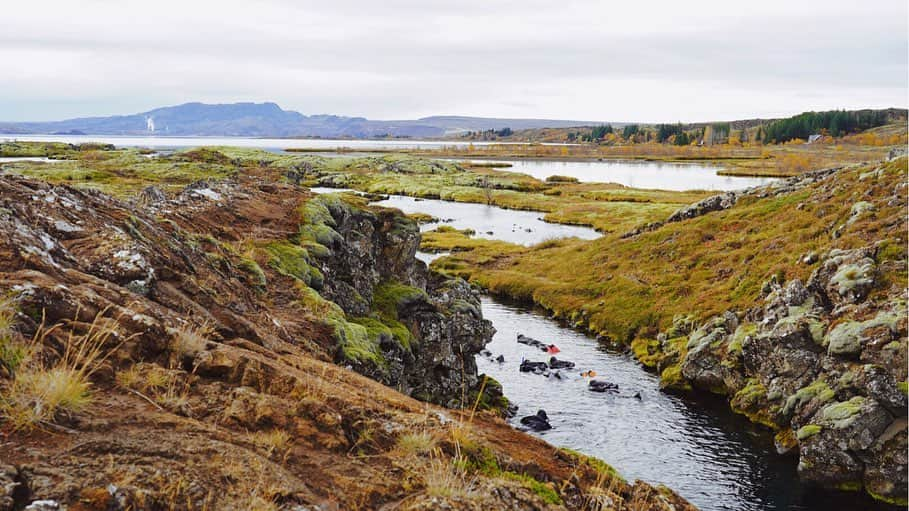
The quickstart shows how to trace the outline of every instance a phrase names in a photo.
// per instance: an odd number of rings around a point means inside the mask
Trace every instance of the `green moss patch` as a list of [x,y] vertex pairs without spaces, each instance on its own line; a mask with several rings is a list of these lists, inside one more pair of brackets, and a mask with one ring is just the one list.
[[861,396],[856,396],[845,402],[838,402],[828,405],[821,410],[821,423],[839,429],[849,426],[861,412],[861,407],[865,402],[865,398]]
[[372,364],[377,368],[384,371],[387,367],[387,363],[381,351],[379,343],[380,337],[386,330],[377,329],[372,323],[367,326],[347,319],[342,309],[336,304],[323,298],[317,291],[300,283],[298,290],[300,303],[314,318],[332,327],[334,337],[338,345],[341,358],[360,363]]
[[746,416],[753,422],[765,425],[773,429],[779,428],[773,418],[775,411],[771,406],[768,399],[766,387],[757,379],[752,378],[747,381],[746,385],[735,394],[730,402],[733,411]]
[[563,501],[551,484],[542,482],[527,474],[508,471],[504,471],[498,476],[504,479],[517,482],[537,495],[546,503],[552,505],[562,505]]
[[794,412],[799,408],[814,400],[819,404],[825,403],[834,398],[835,394],[825,380],[820,379],[805,387],[800,389],[794,394],[788,397],[782,409],[783,414],[788,415]]
[[823,428],[819,425],[815,424],[809,424],[802,427],[798,430],[796,434],[796,438],[800,441],[802,441],[821,432]]
[[401,308],[414,303],[421,302],[428,302],[429,298],[425,291],[394,281],[386,281],[377,285],[373,291],[373,302],[374,308],[381,316],[396,320],[398,319],[398,312]]
[[257,262],[248,258],[242,258],[237,264],[237,268],[246,274],[252,286],[261,292],[267,287],[267,279],[265,274]]
[[276,271],[282,274],[296,278],[314,289],[321,289],[324,282],[324,277],[320,270],[310,264],[308,250],[286,241],[269,243],[265,248],[270,255],[269,265]]

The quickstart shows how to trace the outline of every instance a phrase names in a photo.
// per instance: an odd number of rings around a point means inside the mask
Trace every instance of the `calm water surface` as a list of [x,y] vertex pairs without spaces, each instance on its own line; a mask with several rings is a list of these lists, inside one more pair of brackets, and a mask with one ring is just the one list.
[[481,204],[454,202],[430,199],[418,199],[402,196],[390,196],[389,199],[374,203],[381,206],[398,208],[406,213],[426,213],[444,221],[440,223],[429,223],[421,226],[422,231],[432,230],[441,225],[449,225],[458,229],[474,229],[476,238],[497,239],[528,246],[553,238],[576,237],[583,239],[595,239],[602,235],[593,229],[586,227],[549,223],[542,220],[545,213],[537,212],[510,210]]
[[[461,203],[431,199],[421,199],[404,196],[391,195],[385,200],[372,203],[376,205],[396,208],[408,214],[423,213],[431,215],[441,221],[421,224],[421,232],[432,230],[441,225],[446,225],[459,229],[472,229],[477,232],[474,236],[489,239],[498,239],[527,246],[539,243],[548,239],[571,237],[577,237],[583,239],[596,239],[602,235],[593,229],[586,227],[549,223],[542,220],[544,213],[513,210],[473,203]],[[355,190],[340,188],[311,187],[311,191],[318,194],[347,192],[362,194]],[[439,257],[421,253],[419,257],[427,263]]]
[[11,163],[23,161],[34,161],[51,163],[58,162],[63,160],[56,159],[52,159],[45,157],[0,157],[0,164],[5,163]]
[[509,163],[512,167],[499,169],[527,174],[542,180],[554,175],[570,176],[584,182],[616,183],[635,188],[673,190],[713,190],[724,191],[748,188],[769,183],[774,178],[764,178],[723,176],[716,174],[720,167],[698,164],[654,162],[625,160],[577,161],[515,159],[489,160],[459,160],[454,159],[450,161],[470,161],[480,163]]
[[[123,147],[173,148],[205,146],[228,146],[254,148],[276,151],[290,148],[299,149],[324,149],[347,148],[363,150],[392,149],[436,149],[444,147],[467,147],[471,142],[449,141],[435,141],[400,139],[392,140],[330,139],[287,139],[236,137],[186,137],[140,136],[74,135],[11,135],[0,134],[0,140],[39,141],[63,142],[76,144],[89,142],[108,143]],[[491,145],[495,142],[472,142],[473,146]]]

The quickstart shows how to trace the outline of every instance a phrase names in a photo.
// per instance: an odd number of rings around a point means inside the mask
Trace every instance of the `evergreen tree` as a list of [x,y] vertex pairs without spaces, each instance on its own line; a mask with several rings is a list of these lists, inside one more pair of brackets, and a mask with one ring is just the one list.
[[622,135],[624,139],[629,140],[636,134],[639,132],[639,125],[635,124],[627,125],[623,128],[623,133]]
[[820,133],[825,130],[833,136],[859,132],[886,124],[889,120],[886,111],[879,111],[865,110],[852,112],[842,111],[812,112],[806,112],[786,119],[782,119],[769,124],[764,132],[763,137],[766,142],[779,143],[795,139],[808,139],[811,135]]
[[591,131],[590,136],[593,140],[599,140],[603,139],[606,135],[614,132],[614,128],[608,124],[594,127]]

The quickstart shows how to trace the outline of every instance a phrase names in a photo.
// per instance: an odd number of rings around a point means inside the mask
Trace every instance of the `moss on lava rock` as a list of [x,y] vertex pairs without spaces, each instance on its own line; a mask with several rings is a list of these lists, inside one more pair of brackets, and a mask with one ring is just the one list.
[[282,274],[298,279],[310,287],[321,290],[325,278],[319,269],[311,265],[309,252],[303,248],[286,241],[270,242],[265,248],[271,256],[269,264],[274,270]]

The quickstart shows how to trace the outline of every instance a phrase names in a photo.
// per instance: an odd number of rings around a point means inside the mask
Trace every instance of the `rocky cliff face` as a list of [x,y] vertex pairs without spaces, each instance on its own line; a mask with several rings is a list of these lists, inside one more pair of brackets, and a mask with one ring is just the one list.
[[730,393],[734,409],[778,430],[777,445],[781,453],[798,448],[800,477],[823,485],[844,488],[862,488],[883,499],[897,501],[906,495],[907,444],[906,347],[907,331],[906,302],[899,299],[881,302],[866,299],[874,283],[876,268],[873,249],[831,252],[805,285],[797,279],[786,283],[768,282],[765,304],[740,316],[730,312],[711,321],[691,334],[681,367],[682,375],[696,387]]
[[[776,441],[779,452],[797,451],[799,458],[798,474],[804,479],[825,486],[864,491],[881,500],[905,505],[907,490],[907,330],[904,241],[883,238],[865,247],[793,254],[800,264],[814,267],[807,281],[773,278],[764,285],[762,302],[747,310],[725,312],[693,329],[680,317],[676,328],[662,335],[660,342],[679,360],[680,378],[674,382],[729,395],[733,409],[777,431]],[[831,226],[828,235],[835,239],[859,218],[873,218],[877,235],[905,221],[904,217],[874,219],[875,211],[896,206],[906,209],[906,183],[884,178],[883,168],[861,175],[863,199],[854,203],[841,224]],[[830,174],[813,192],[815,197],[837,190],[837,174]]]
[[[321,233],[309,243],[322,243],[325,249],[314,263],[323,276],[320,294],[338,304],[352,321],[365,329],[367,339],[355,340],[359,330],[339,329],[341,344],[337,359],[400,391],[434,403],[456,406],[476,391],[479,384],[474,356],[491,340],[494,330],[489,322],[483,319],[477,294],[462,279],[446,279],[429,273],[425,264],[414,257],[421,241],[417,224],[394,210],[360,208],[333,195],[314,199],[308,220],[323,222],[315,230]],[[354,350],[354,344],[371,344],[367,357]]]

